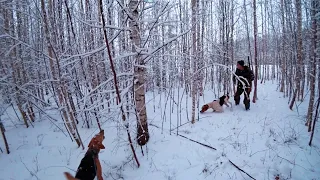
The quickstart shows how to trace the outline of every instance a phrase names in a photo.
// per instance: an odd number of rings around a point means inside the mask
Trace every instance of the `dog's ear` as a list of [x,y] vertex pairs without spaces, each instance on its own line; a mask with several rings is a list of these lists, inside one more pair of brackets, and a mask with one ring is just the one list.
[[206,104],[207,105],[203,105],[200,112],[201,113],[206,112],[204,111],[208,110],[209,106]]
[[225,100],[226,96],[224,95],[219,98],[220,102]]
[[96,142],[94,141],[96,141],[94,137],[93,140],[92,138],[88,145],[88,148],[92,148]]
[[100,149],[105,149],[105,146],[101,143],[99,143],[98,146]]

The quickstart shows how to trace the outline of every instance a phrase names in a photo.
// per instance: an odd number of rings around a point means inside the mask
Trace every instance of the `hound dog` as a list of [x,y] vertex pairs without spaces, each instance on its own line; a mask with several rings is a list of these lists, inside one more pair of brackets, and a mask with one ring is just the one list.
[[213,112],[223,112],[223,107],[221,107],[225,104],[228,108],[230,106],[227,104],[230,104],[232,108],[232,104],[233,103],[229,102],[229,95],[224,95],[220,97],[219,100],[215,100],[202,106],[202,108],[200,112],[200,113],[204,113],[206,111],[211,108],[212,110],[213,108]]
[[66,172],[64,172],[65,176],[68,180],[93,180],[97,176],[98,180],[103,180],[102,175],[102,170],[98,155],[101,149],[105,149],[105,147],[102,143],[105,137],[104,134],[104,130],[102,130],[92,138],[88,146],[88,149],[85,155],[81,161],[79,166],[78,167],[75,177],[73,177],[70,173]]

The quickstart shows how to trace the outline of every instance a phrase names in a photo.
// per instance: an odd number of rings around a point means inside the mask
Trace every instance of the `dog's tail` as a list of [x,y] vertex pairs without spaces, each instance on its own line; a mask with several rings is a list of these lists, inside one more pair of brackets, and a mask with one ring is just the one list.
[[71,173],[65,172],[64,173],[64,174],[67,179],[68,180],[79,180],[77,179],[70,174]]

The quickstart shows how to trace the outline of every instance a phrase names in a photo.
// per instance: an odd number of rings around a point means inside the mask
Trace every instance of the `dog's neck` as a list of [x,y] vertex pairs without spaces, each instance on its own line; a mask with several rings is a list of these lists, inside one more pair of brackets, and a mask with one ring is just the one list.
[[224,102],[224,99],[220,98],[219,102],[220,106],[223,106]]
[[89,148],[86,153],[87,154],[93,154],[97,156],[99,154],[100,150],[101,149],[95,148]]

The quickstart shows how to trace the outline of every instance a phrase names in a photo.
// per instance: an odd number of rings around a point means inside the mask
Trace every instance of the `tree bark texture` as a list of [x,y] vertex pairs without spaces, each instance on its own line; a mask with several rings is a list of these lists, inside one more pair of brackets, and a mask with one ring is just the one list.
[[129,22],[130,34],[130,38],[132,42],[132,51],[138,53],[135,57],[134,72],[134,97],[136,106],[136,110],[138,114],[137,127],[137,141],[140,146],[146,145],[149,139],[148,125],[146,108],[145,99],[145,84],[146,70],[145,63],[143,59],[140,51],[141,43],[139,27],[139,5],[140,1],[136,0],[131,0],[129,3],[130,14],[131,16]]

